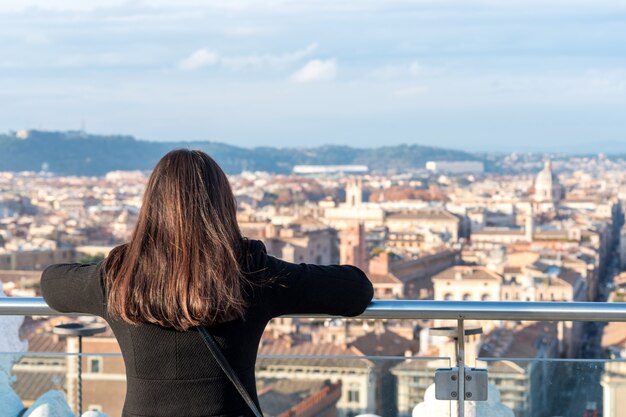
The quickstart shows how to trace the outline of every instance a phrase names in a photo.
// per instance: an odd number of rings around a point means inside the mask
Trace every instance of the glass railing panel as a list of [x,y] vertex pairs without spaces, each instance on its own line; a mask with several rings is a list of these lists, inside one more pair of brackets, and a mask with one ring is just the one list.
[[[297,415],[324,415],[328,412],[339,417],[352,417],[369,414],[387,417],[410,417],[416,409],[419,415],[453,417],[454,402],[434,400],[434,378],[436,369],[451,367],[450,358],[420,357],[322,356],[259,356],[257,363],[257,390],[265,416],[287,415],[291,412]],[[15,415],[27,408],[52,407],[78,414],[78,401],[82,397],[82,411],[97,410],[114,417],[121,416],[126,386],[122,357],[119,353],[82,353],[44,352],[0,353],[0,363],[10,365],[9,372],[1,371],[7,377],[0,381],[0,396],[4,406],[18,410]],[[83,367],[79,378],[79,358]]]
[[475,366],[488,369],[489,381],[497,390],[501,403],[511,409],[516,417],[553,416],[610,417],[621,417],[625,415],[626,405],[626,360],[585,359],[561,359],[547,358],[543,359],[513,358],[477,358]]
[[123,361],[121,355],[116,353],[85,353],[81,355],[61,352],[28,352],[24,353],[0,353],[0,373],[7,376],[0,380],[0,396],[14,408],[30,409],[39,407],[43,408],[53,406],[78,415],[80,398],[83,412],[90,410],[103,411],[112,416],[119,415],[123,405],[126,382]]
[[[452,416],[452,403],[448,401],[434,401],[434,380],[436,368],[451,367],[449,358],[418,357],[342,356],[331,357],[327,356],[313,357],[291,356],[262,356],[258,358],[256,373],[259,392],[273,394],[265,396],[260,394],[260,400],[263,410],[270,415],[278,415],[273,409],[274,397],[285,398],[294,390],[300,389],[303,394],[307,392],[307,383],[311,390],[309,396],[315,396],[315,391],[333,392],[333,397],[325,396],[324,401],[328,402],[328,406],[336,410],[338,417],[352,417],[360,415],[369,415],[411,417],[417,407],[417,415],[430,415],[435,410],[442,416]],[[302,406],[303,402],[298,403],[294,402],[290,408],[296,413]]]

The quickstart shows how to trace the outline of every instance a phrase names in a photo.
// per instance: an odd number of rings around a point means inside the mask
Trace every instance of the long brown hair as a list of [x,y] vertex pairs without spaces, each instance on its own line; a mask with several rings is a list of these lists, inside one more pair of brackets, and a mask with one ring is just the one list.
[[167,153],[156,165],[147,184],[136,227],[129,243],[116,247],[105,261],[107,296],[107,306],[109,315],[129,323],[152,323],[182,331],[198,325],[209,325],[243,316],[246,305],[244,286],[246,279],[241,265],[244,243],[236,218],[236,202],[226,175],[215,161],[203,151],[179,149]]

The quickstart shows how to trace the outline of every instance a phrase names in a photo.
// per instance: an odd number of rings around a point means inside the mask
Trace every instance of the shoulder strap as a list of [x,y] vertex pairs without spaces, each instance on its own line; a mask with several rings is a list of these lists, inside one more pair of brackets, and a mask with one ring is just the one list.
[[205,343],[224,372],[240,394],[256,417],[263,417],[263,415],[238,377],[221,351],[214,338],[208,331],[206,327],[202,326],[198,326],[197,328]]

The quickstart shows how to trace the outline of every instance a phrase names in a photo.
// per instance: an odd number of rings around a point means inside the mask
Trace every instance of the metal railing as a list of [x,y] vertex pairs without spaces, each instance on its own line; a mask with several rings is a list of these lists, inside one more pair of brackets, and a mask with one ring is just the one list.
[[[562,302],[458,301],[404,300],[374,300],[359,318],[372,319],[435,319],[468,320],[565,321],[626,321],[626,303],[584,302]],[[29,298],[7,297],[0,299],[0,315],[68,315],[79,316],[87,314],[61,313],[56,311],[49,307],[42,298],[38,297]],[[307,315],[304,317],[331,317],[326,315]]]
[[[626,303],[586,302],[522,302],[506,301],[502,302],[482,301],[442,301],[420,300],[374,300],[359,318],[368,319],[433,319],[456,320],[458,326],[456,330],[457,334],[464,334],[464,320],[562,321],[626,321]],[[48,306],[42,298],[34,298],[2,297],[0,301],[0,315],[65,315],[80,316],[86,314],[62,313],[54,310]],[[459,386],[458,385],[457,417],[464,417],[465,389],[464,385],[466,368],[463,337],[456,337],[457,351],[456,358]],[[332,317],[327,315],[305,315],[304,317]]]

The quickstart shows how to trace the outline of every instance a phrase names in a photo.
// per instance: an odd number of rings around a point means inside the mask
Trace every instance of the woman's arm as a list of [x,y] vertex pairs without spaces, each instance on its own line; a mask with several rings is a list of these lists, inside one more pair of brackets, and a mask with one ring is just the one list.
[[360,314],[366,309],[373,297],[373,286],[363,271],[353,265],[329,265],[325,266],[305,263],[295,264],[281,260],[267,254],[265,247],[260,241],[260,267],[264,269],[264,276],[270,280],[263,294],[263,302],[271,318],[287,314],[325,314],[345,316],[356,316]]
[[102,262],[95,264],[55,264],[48,267],[43,271],[41,279],[41,289],[43,297],[48,305],[59,312],[70,312],[94,314],[102,317],[106,311],[102,284]]

